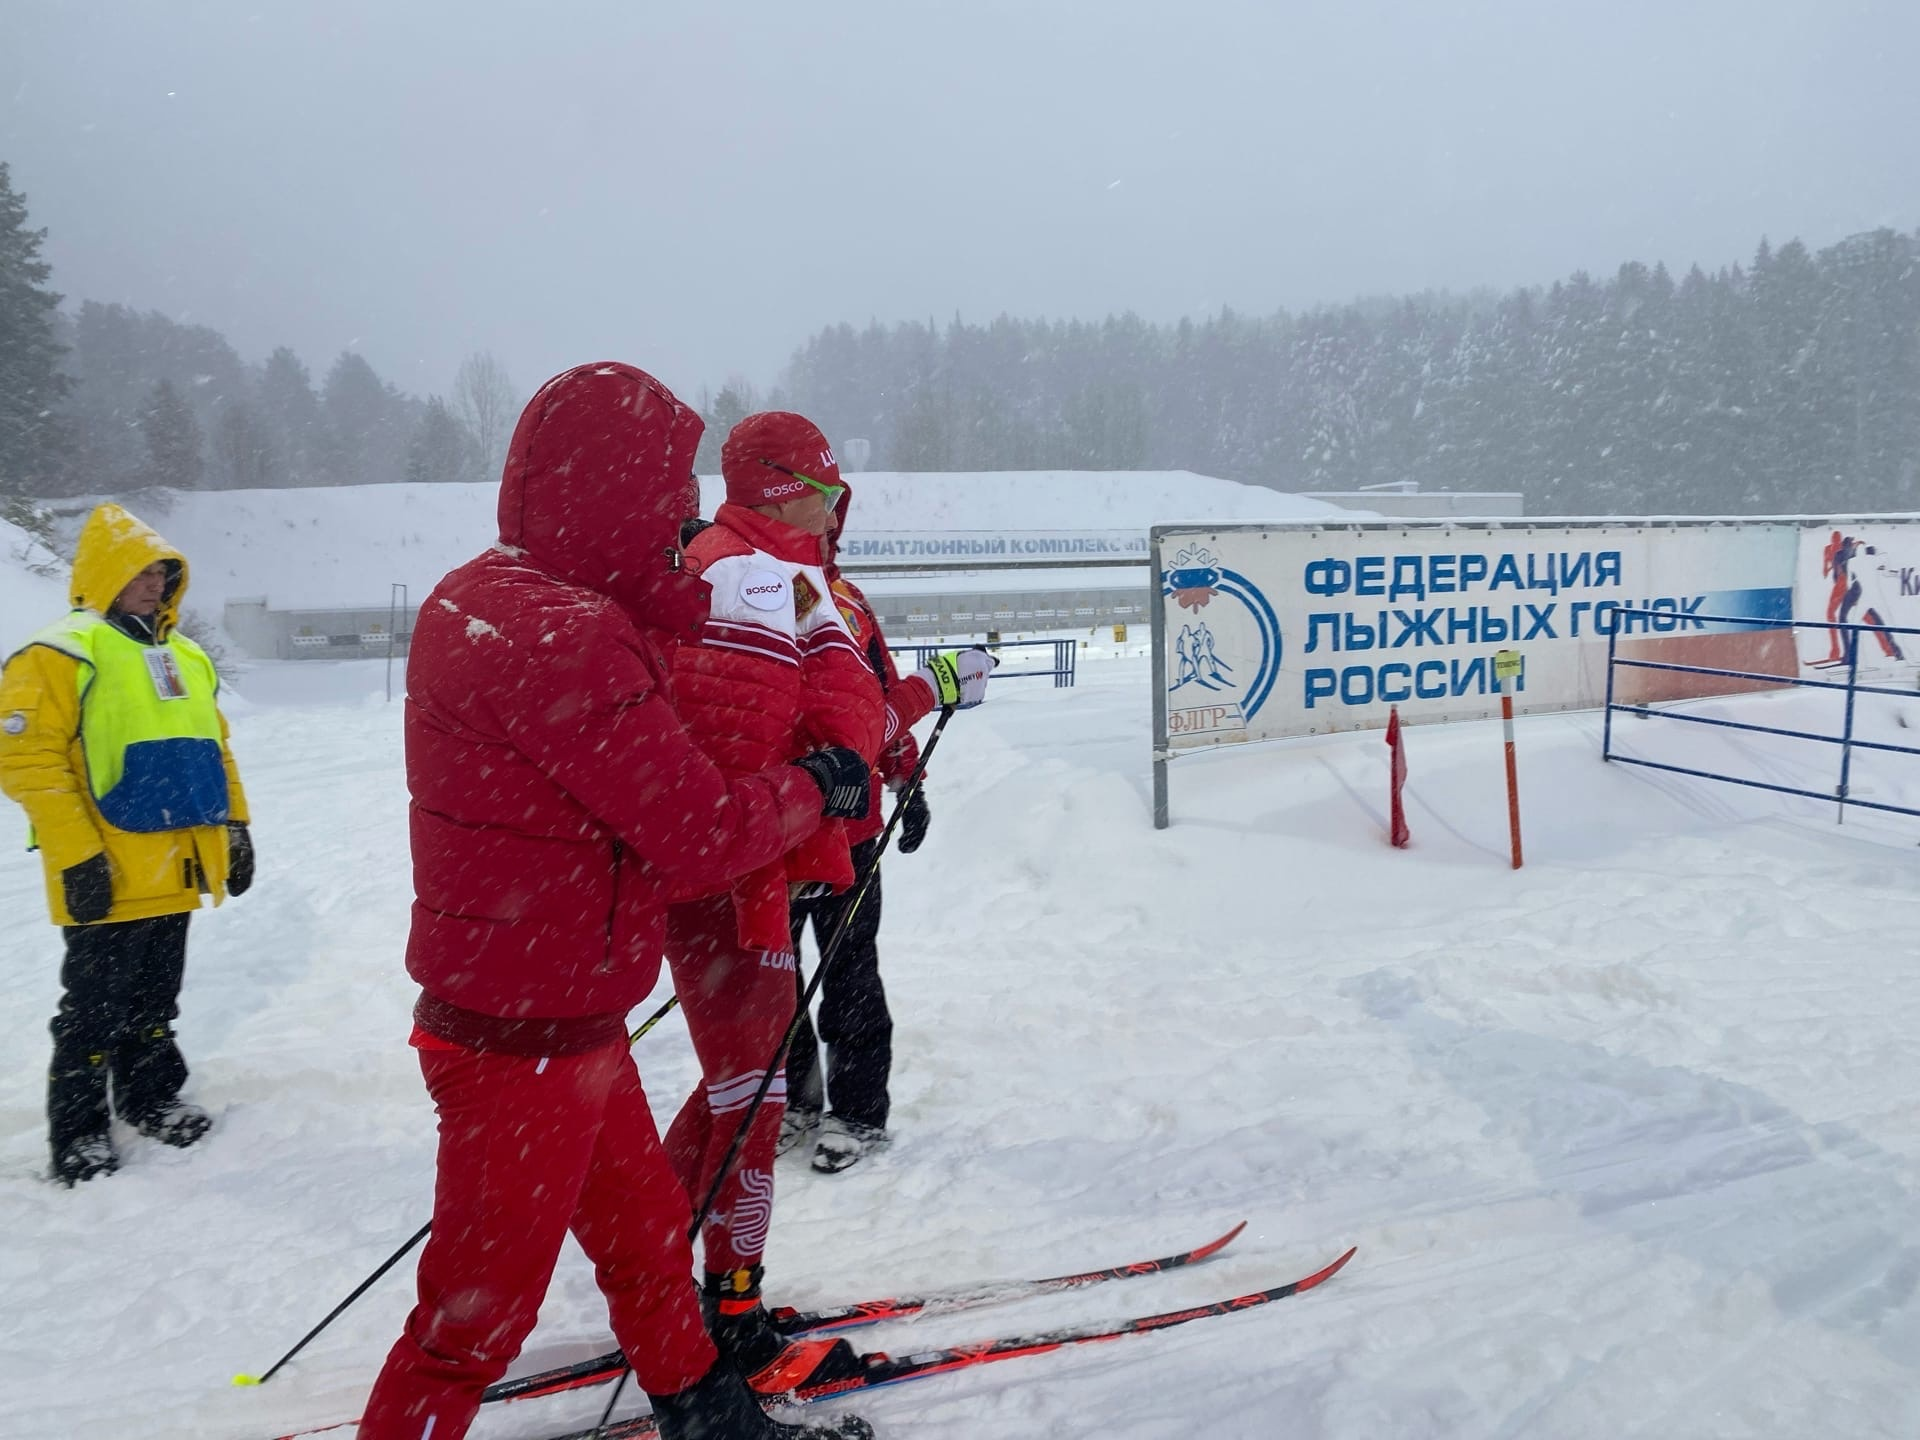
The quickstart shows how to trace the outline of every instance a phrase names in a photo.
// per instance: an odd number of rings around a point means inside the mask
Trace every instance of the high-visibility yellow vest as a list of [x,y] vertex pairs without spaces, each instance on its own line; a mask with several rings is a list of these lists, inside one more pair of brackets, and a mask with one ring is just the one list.
[[176,631],[158,645],[142,645],[91,611],[78,610],[33,637],[29,644],[44,644],[82,661],[74,673],[79,691],[82,748],[91,792],[104,820],[123,831],[152,832],[226,823],[231,812],[217,703],[217,674],[211,660],[195,642]]

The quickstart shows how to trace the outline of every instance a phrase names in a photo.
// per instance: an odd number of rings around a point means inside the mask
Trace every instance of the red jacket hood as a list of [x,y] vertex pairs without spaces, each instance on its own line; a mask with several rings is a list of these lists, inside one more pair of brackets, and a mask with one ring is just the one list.
[[498,508],[499,539],[556,576],[613,597],[647,624],[677,630],[688,622],[687,608],[696,602],[704,618],[706,585],[671,568],[667,552],[677,549],[681,521],[698,512],[698,490],[692,467],[705,422],[654,377],[625,363],[606,362],[575,367],[546,382],[527,405],[512,437],[504,468]]

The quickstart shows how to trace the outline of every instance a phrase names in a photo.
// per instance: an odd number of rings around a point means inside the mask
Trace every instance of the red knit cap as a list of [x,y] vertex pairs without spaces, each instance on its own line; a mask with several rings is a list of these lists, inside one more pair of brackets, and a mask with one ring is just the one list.
[[728,502],[748,506],[776,504],[799,497],[807,488],[790,471],[827,485],[841,485],[839,469],[828,440],[816,425],[794,412],[774,411],[751,414],[733,427],[722,447],[722,468]]

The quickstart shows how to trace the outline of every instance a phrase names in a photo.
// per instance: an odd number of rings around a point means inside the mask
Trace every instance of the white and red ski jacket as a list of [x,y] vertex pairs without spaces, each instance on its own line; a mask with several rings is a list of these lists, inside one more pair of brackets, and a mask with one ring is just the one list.
[[[673,658],[673,694],[688,729],[725,774],[749,774],[829,744],[853,749],[874,765],[885,733],[885,704],[878,681],[836,606],[822,565],[820,539],[741,506],[725,504],[686,549],[688,564],[710,585],[710,614],[696,639],[679,645]],[[823,881],[841,891],[854,881],[845,824],[830,822],[781,860],[745,876],[732,886],[740,945],[753,949],[786,950],[789,946],[787,883]]]

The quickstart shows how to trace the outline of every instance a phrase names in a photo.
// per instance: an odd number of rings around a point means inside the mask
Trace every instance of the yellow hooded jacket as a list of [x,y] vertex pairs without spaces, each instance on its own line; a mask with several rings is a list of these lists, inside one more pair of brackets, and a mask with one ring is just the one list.
[[[197,909],[204,892],[217,904],[225,897],[229,858],[226,824],[206,824],[176,829],[124,830],[106,821],[94,796],[82,736],[82,696],[94,677],[80,673],[90,664],[53,638],[56,625],[9,658],[0,677],[0,790],[24,808],[43,858],[51,919],[60,926],[74,923],[66,908],[61,872],[104,851],[112,870],[113,906],[103,924]],[[70,596],[77,620],[104,616],[125,586],[154,561],[168,561],[175,572],[155,616],[157,638],[194,672],[211,675],[211,665],[193,641],[174,633],[187,583],[186,560],[153,530],[116,504],[103,504],[87,518],[76,549]],[[228,821],[245,824],[249,814],[227,740],[225,717],[217,717],[226,780]]]

